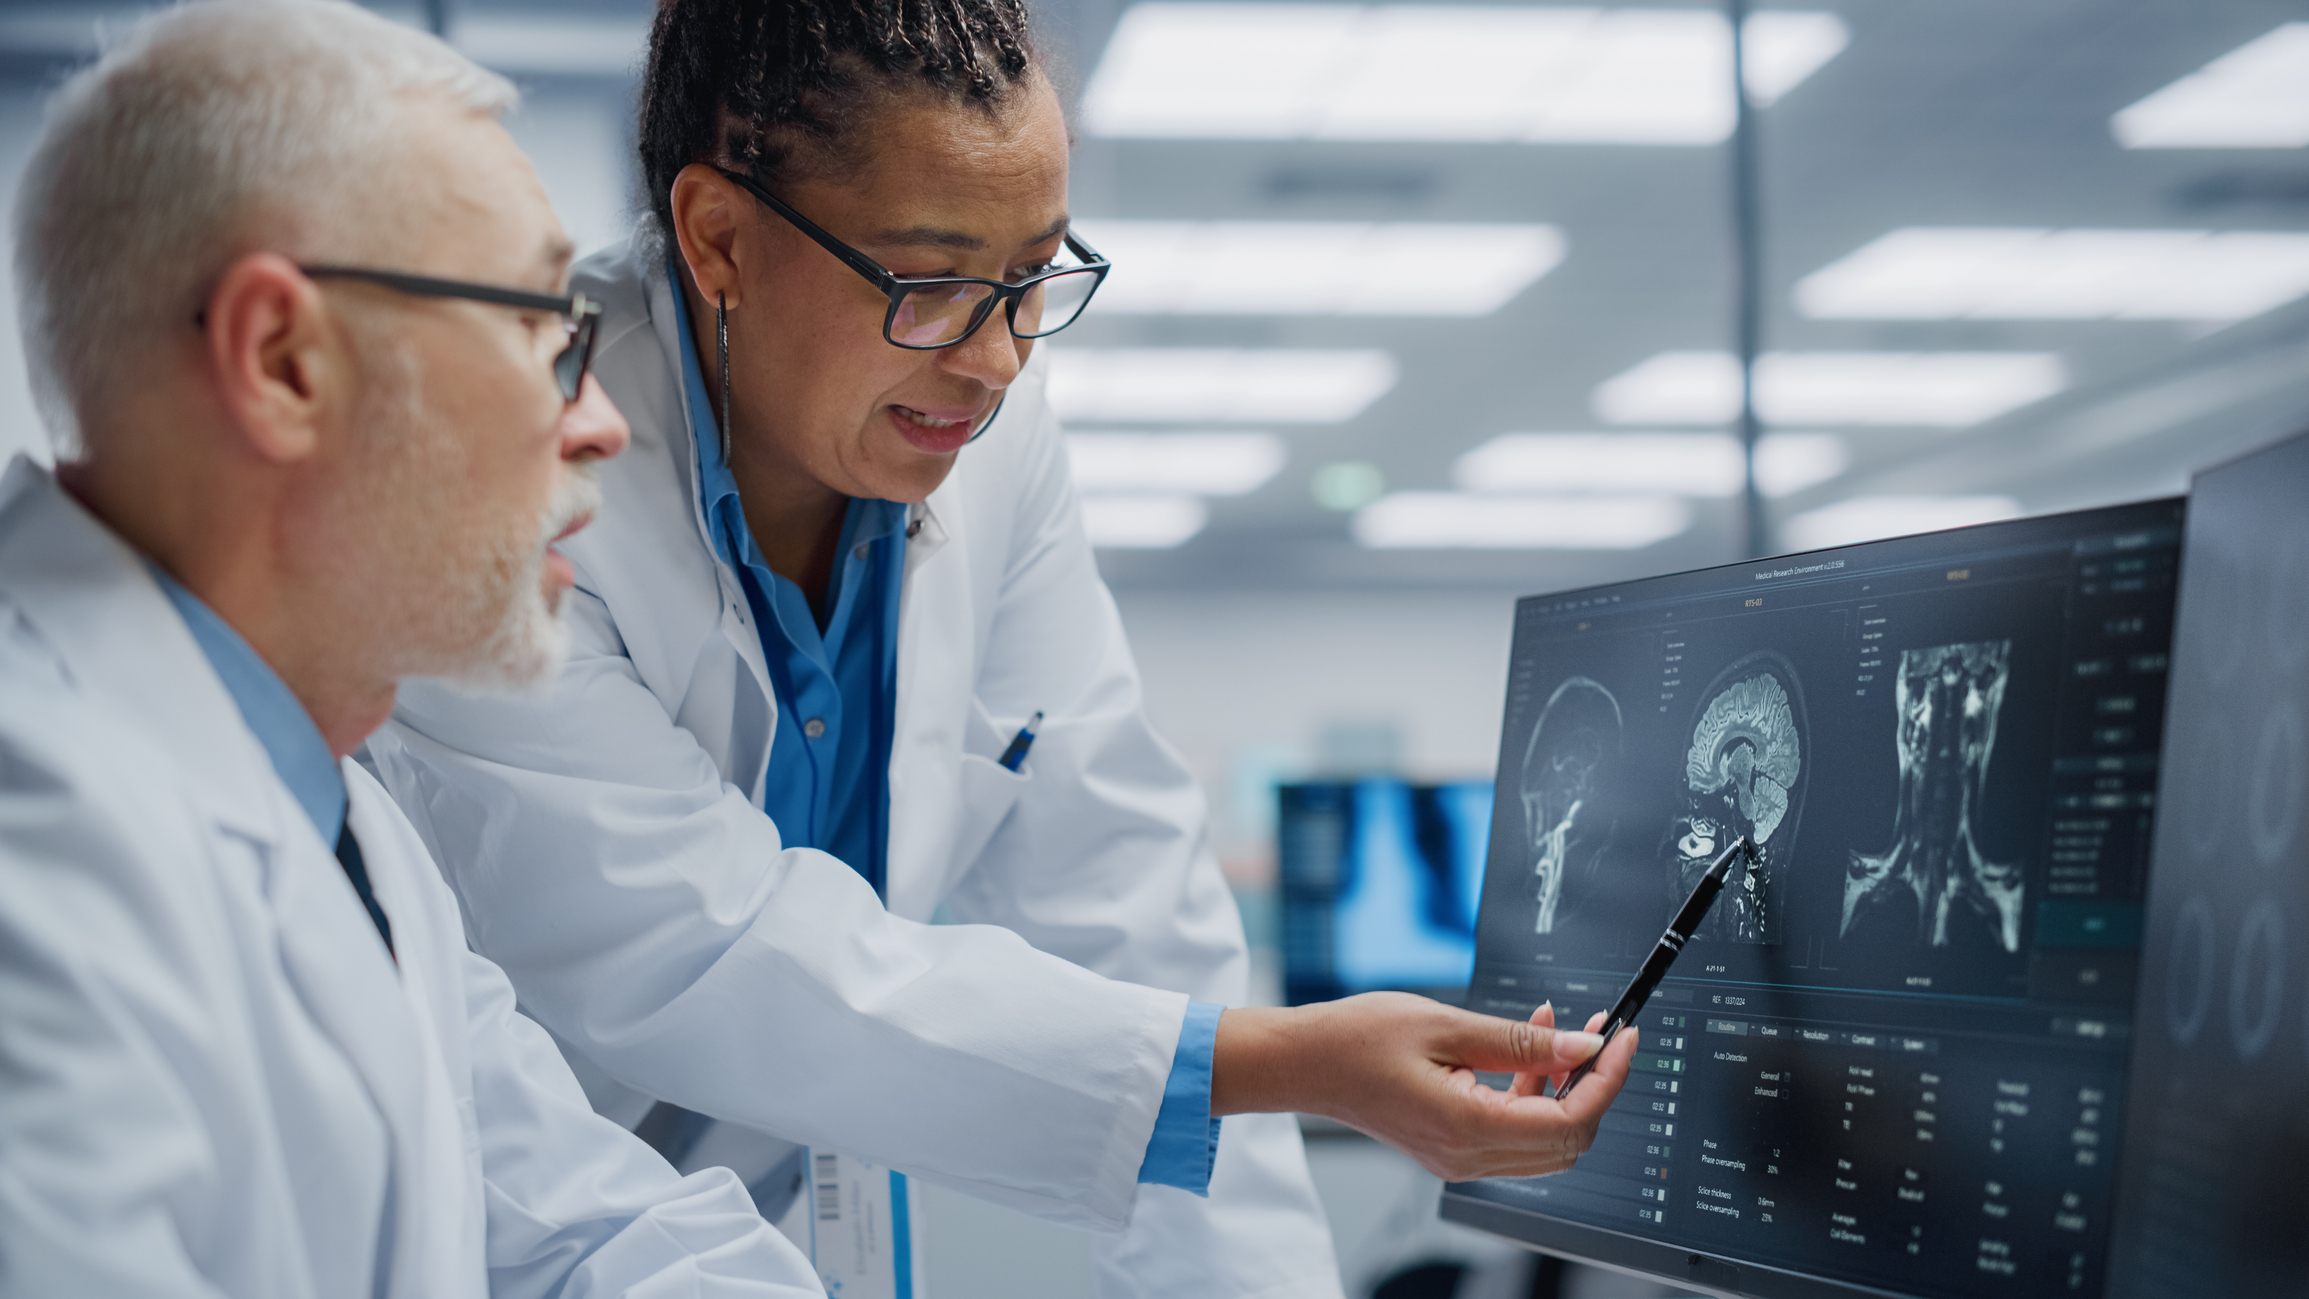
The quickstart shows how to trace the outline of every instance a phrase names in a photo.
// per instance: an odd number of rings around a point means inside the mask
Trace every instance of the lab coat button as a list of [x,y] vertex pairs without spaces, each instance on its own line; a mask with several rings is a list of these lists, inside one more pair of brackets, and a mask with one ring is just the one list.
[[824,721],[820,718],[812,717],[805,721],[802,728],[806,737],[813,740],[820,738],[824,735],[826,728]]

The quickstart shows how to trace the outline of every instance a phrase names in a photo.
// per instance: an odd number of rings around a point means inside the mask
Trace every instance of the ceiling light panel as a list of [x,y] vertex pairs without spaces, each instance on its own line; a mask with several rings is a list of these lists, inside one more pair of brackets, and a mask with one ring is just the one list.
[[1207,507],[1199,497],[1183,494],[1136,493],[1085,496],[1082,503],[1084,523],[1093,546],[1103,548],[1164,549],[1176,547],[1200,532],[1208,521]]
[[[1776,425],[1968,426],[2036,401],[2066,386],[2065,370],[2056,354],[2039,353],[1952,352],[1946,353],[1765,353],[1756,364],[1756,404],[1760,420]],[[1607,423],[1627,425],[1722,425],[1739,417],[1741,386],[1738,359],[1726,352],[1673,351],[1660,353],[1598,386],[1590,400],[1596,415]]]
[[1558,228],[1535,224],[1102,220],[1081,223],[1082,234],[1115,264],[1096,300],[1100,312],[1142,313],[1394,316],[1482,316],[1497,310],[1560,263],[1566,244]]
[[2284,24],[2112,115],[2111,131],[2125,148],[2294,148],[2309,146],[2309,21]]
[[[1734,118],[1729,25],[1715,11],[1494,6],[1165,3],[1139,3],[1124,14],[1084,94],[1085,121],[1092,133],[1116,137],[1379,140],[1707,145],[1728,137]],[[1744,32],[1751,100],[1765,106],[1794,88],[1842,49],[1850,37],[1841,19],[1829,13],[1772,12],[1752,15]]]
[[1282,439],[1268,432],[1142,433],[1111,432],[1069,435],[1066,442],[1075,485],[1083,492],[1181,492],[1202,495],[1242,495],[1258,489],[1280,470],[1288,456]]
[[[1488,493],[1662,492],[1694,497],[1725,497],[1738,494],[1745,484],[1745,458],[1738,438],[1718,433],[1512,433],[1496,437],[1461,456],[1454,466],[1455,481],[1464,490]],[[1843,440],[1829,434],[1774,434],[1759,440],[1756,465],[1759,490],[1768,497],[1785,495],[1836,477],[1849,464]]]
[[2014,499],[2001,496],[1869,496],[1852,498],[1792,517],[1783,527],[1783,537],[1790,551],[1806,551],[2018,517],[2021,508]]
[[1827,319],[2105,319],[2228,322],[2250,317],[2309,294],[2309,233],[2003,228],[1916,228],[1897,229],[1797,282],[1793,301],[1802,315]]
[[1052,349],[1050,398],[1059,415],[1071,421],[1121,423],[1332,423],[1353,419],[1394,385],[1399,370],[1392,356],[1384,351],[1290,349]]
[[1398,492],[1380,498],[1357,513],[1353,525],[1354,537],[1365,547],[1387,549],[1636,549],[1684,532],[1691,524],[1690,506],[1675,496],[1572,497],[1528,495],[1483,495],[1448,492]]

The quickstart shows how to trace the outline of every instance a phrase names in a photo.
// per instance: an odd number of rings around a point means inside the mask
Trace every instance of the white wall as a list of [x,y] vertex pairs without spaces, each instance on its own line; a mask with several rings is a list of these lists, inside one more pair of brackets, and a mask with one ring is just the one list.
[[532,162],[563,226],[582,256],[623,238],[629,229],[628,199],[636,190],[627,110],[616,96],[603,92],[530,92],[520,109],[506,120],[508,130]]
[[1514,599],[1501,593],[1349,591],[1228,592],[1124,590],[1116,598],[1146,683],[1147,708],[1158,730],[1186,756],[1212,797],[1214,841],[1237,878],[1257,878],[1271,848],[1271,781],[1312,775],[1327,768],[1325,731],[1367,732],[1391,727],[1399,737],[1394,767],[1418,779],[1489,778],[1496,763]]

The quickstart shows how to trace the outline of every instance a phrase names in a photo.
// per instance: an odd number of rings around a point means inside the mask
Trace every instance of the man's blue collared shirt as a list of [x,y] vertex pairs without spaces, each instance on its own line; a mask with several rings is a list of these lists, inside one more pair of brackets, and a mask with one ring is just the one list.
[[157,565],[148,565],[270,760],[279,777],[310,818],[324,845],[335,848],[346,817],[348,797],[341,770],[309,713],[281,678],[229,624]]
[[[697,444],[700,506],[715,553],[735,571],[746,594],[776,697],[779,735],[770,752],[763,805],[787,847],[817,847],[844,861],[886,895],[889,760],[894,731],[896,636],[904,571],[907,509],[897,502],[852,499],[847,507],[822,621],[798,585],[770,570],[752,535],[729,467],[685,312],[678,270],[669,262],[687,405]],[[1219,1005],[1190,1003],[1139,1180],[1206,1194],[1220,1125],[1208,1112]]]

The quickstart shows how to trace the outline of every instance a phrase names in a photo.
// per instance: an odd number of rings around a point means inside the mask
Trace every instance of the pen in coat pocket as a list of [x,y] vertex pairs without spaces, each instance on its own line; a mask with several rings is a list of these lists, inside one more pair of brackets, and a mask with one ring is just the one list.
[[1036,737],[1035,729],[1042,722],[1044,714],[1039,710],[1033,713],[1012,739],[997,762],[1005,769],[1015,772],[1020,769]]

